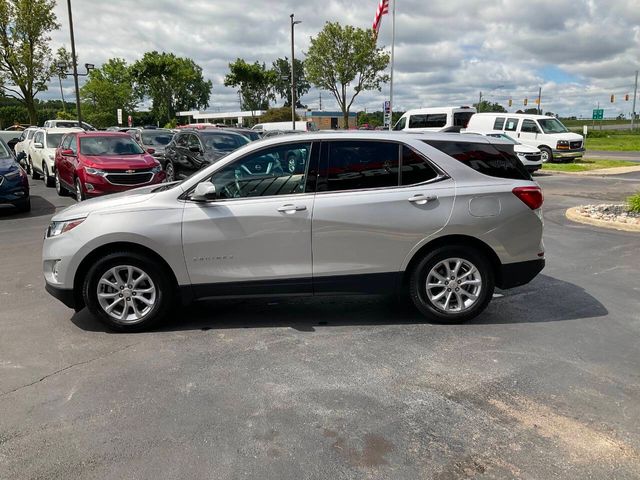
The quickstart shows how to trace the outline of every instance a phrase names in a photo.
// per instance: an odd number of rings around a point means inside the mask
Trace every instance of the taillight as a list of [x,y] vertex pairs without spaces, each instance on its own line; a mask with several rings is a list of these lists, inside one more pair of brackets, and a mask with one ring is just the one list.
[[517,187],[512,190],[513,194],[517,196],[520,200],[533,210],[535,210],[541,207],[543,203],[543,194],[541,188],[536,186],[523,186],[521,187]]

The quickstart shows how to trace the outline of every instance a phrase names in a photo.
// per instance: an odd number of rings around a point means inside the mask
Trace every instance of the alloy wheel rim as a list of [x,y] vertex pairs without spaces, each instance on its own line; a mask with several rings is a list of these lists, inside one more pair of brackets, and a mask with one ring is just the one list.
[[169,163],[166,167],[166,171],[165,171],[167,182],[170,182],[174,180],[174,170],[172,164]]
[[82,200],[82,192],[81,185],[79,181],[76,181],[76,198],[77,202],[81,202]]
[[105,313],[116,322],[122,324],[134,324],[143,320],[155,306],[157,298],[157,289],[149,275],[140,268],[129,265],[122,265],[108,269],[100,278],[97,285],[97,298],[100,306]]
[[427,295],[430,301],[437,309],[446,313],[459,313],[467,311],[477,303],[481,293],[483,284],[482,276],[475,265],[468,260],[460,258],[448,258],[436,264],[429,272],[426,278],[425,286]]
[[61,186],[58,172],[56,171],[54,175],[55,188],[56,188],[57,193],[60,193],[61,191]]
[[44,163],[43,166],[43,179],[45,184],[49,182],[49,174],[47,166]]

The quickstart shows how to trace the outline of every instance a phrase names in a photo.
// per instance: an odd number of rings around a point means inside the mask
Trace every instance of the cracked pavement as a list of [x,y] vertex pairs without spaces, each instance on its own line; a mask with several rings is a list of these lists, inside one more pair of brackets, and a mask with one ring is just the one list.
[[548,264],[540,276],[527,286],[500,293],[483,315],[467,325],[452,326],[427,324],[412,310],[384,297],[336,297],[316,299],[228,301],[207,302],[179,311],[174,320],[159,331],[127,335],[107,332],[84,311],[75,314],[44,292],[40,263],[42,234],[55,209],[73,203],[35,181],[32,214],[24,216],[0,214],[0,241],[3,251],[0,269],[0,477],[4,479],[154,479],[158,478],[393,479],[521,478],[526,479],[637,478],[640,467],[640,287],[636,279],[640,263],[640,235],[575,224],[563,217],[566,208],[580,204],[615,201],[640,190],[640,175],[605,177],[537,176],[545,192],[545,240]]

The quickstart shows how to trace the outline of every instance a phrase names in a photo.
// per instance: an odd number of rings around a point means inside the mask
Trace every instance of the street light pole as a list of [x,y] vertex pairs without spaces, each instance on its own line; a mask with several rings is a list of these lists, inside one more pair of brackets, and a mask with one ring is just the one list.
[[72,15],[71,0],[67,0],[68,11],[69,19],[70,33],[71,47],[72,59],[74,82],[75,86],[78,126],[82,126],[82,120],[80,99],[78,78],[77,65],[77,60],[76,56],[74,35]]
[[294,29],[295,25],[301,23],[301,21],[294,21],[294,15],[293,12],[290,16],[291,24],[291,104],[292,126],[293,131],[296,129],[295,116],[295,110],[296,104],[295,91],[294,62]]

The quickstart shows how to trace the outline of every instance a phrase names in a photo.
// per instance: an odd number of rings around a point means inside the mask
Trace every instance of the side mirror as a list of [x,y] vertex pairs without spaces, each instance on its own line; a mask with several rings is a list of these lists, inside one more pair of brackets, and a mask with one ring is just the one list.
[[35,142],[34,144],[34,148],[39,149],[40,149],[44,148],[43,144],[39,142]]
[[204,202],[217,199],[216,189],[214,184],[208,181],[197,184],[195,189],[191,196],[191,200],[199,202]]
[[190,152],[199,153],[201,152],[201,150],[199,146],[193,146],[193,145],[189,147]]
[[75,155],[73,151],[74,150],[68,149],[64,149],[61,151],[61,155],[64,156],[73,156]]
[[155,149],[153,148],[149,148],[145,151],[149,154],[152,155],[155,153]]

